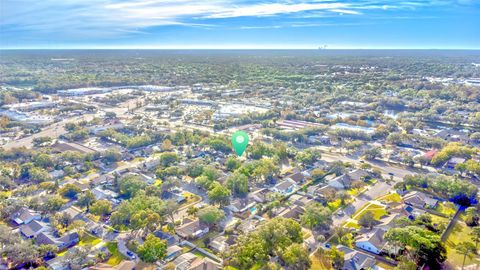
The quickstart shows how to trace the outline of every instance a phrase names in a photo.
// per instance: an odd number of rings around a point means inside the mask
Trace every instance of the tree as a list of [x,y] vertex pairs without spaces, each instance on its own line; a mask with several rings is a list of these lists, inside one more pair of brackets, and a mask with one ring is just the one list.
[[346,204],[344,203],[352,197],[346,192],[342,190],[343,191],[339,191],[336,195],[337,198],[340,199],[340,202],[342,206]]
[[102,217],[109,215],[112,211],[112,205],[110,201],[106,200],[97,200],[99,201],[95,201],[90,208],[90,213],[91,213],[98,216],[104,216]]
[[480,227],[474,227],[470,233],[470,235],[472,238],[472,239],[475,243],[475,249],[477,249],[479,241],[480,241]]
[[73,199],[76,198],[77,194],[81,192],[80,188],[72,184],[67,184],[60,188],[59,193],[64,197],[69,199]]
[[371,230],[376,223],[376,219],[375,221],[374,214],[370,211],[368,211],[361,215],[357,223],[363,227],[370,228]]
[[86,207],[88,212],[88,209],[89,211],[91,205],[93,204],[95,200],[95,196],[91,191],[87,190],[84,194],[81,195],[77,202],[77,206],[78,205],[81,207]]
[[322,179],[325,175],[325,172],[323,170],[316,168],[314,169],[313,169],[311,174],[312,178],[314,181],[318,181]]
[[463,255],[462,270],[464,269],[466,258],[468,257],[471,259],[476,252],[476,248],[474,244],[470,242],[461,242],[456,245],[455,249],[458,254]]
[[28,170],[28,179],[34,182],[35,183],[39,183],[49,181],[51,180],[51,177],[48,172],[44,169],[37,167],[33,167]]
[[225,213],[221,210],[216,207],[212,206],[208,206],[198,211],[197,215],[201,221],[209,225],[214,225],[225,217]]
[[290,269],[305,270],[310,268],[311,262],[308,251],[302,244],[298,243],[294,243],[283,250],[280,254],[280,258],[288,265]]
[[269,258],[270,254],[277,254],[286,249],[291,245],[295,243],[301,244],[303,242],[301,225],[292,219],[276,217],[262,224],[255,230],[241,236],[239,238],[236,245],[231,249],[230,254],[233,264],[239,266],[240,269],[249,269],[256,263],[266,262]]
[[241,162],[236,157],[232,156],[231,156],[226,160],[225,165],[228,171],[233,171],[235,170],[241,166]]
[[161,146],[161,150],[164,151],[171,151],[173,148],[171,140],[167,139],[166,139],[162,142]]
[[339,269],[343,267],[345,261],[344,258],[344,252],[338,250],[336,246],[335,246],[331,248],[329,256],[332,262],[333,266],[337,269]]
[[49,155],[45,154],[41,154],[37,156],[36,156],[34,162],[36,166],[41,167],[45,169],[49,168],[54,166],[54,160]]
[[332,223],[332,215],[330,210],[319,203],[314,202],[309,204],[305,207],[305,211],[300,217],[302,224],[313,230],[313,229],[324,228],[328,228]]
[[119,180],[119,188],[120,194],[126,197],[126,198],[130,198],[134,196],[139,190],[144,190],[147,186],[147,185],[139,176],[135,175],[128,175]]
[[177,211],[179,209],[179,205],[176,201],[172,200],[167,200],[163,205],[161,212],[164,216],[165,215],[170,218],[171,223],[174,224],[174,222],[175,224],[174,215]]
[[424,264],[424,263],[431,267],[436,269],[440,267],[440,266],[446,258],[446,250],[444,245],[441,240],[439,235],[425,228],[417,226],[406,226],[408,227],[397,228],[393,228],[387,231],[384,236],[385,239],[406,249],[410,255],[416,255],[411,259],[416,259],[418,265]]
[[230,199],[231,194],[230,190],[226,187],[215,181],[215,182],[212,183],[208,192],[208,196],[209,200],[212,204],[218,204],[223,206],[228,204]]
[[156,237],[152,234],[148,234],[143,244],[138,247],[137,253],[142,261],[149,263],[153,263],[164,258],[166,256],[166,252],[167,246],[165,241],[160,239],[161,238]]
[[248,185],[248,177],[241,173],[233,173],[233,174],[229,176],[226,182],[226,186],[232,191],[232,193],[238,196],[243,196],[247,194],[249,186]]
[[378,147],[373,147],[375,148],[368,149],[364,151],[363,155],[366,159],[371,160],[378,158],[376,157],[381,157],[381,149]]
[[111,148],[103,153],[103,161],[108,164],[109,164],[120,161],[122,160],[122,156],[120,152]]
[[47,136],[42,136],[44,137],[37,137],[33,139],[33,144],[36,148],[37,147],[47,144],[51,143],[53,140],[52,138]]
[[198,208],[194,206],[190,206],[189,208],[188,206],[187,213],[188,215],[193,216],[197,214],[199,210]]
[[465,211],[465,221],[467,225],[472,226],[476,226],[479,224],[480,216],[478,212],[477,208],[473,207],[468,207]]
[[66,200],[62,198],[63,197],[57,195],[53,195],[53,196],[48,197],[46,202],[42,206],[43,210],[50,212],[54,212],[59,210],[66,202]]
[[178,155],[174,152],[165,152],[160,155],[160,162],[161,166],[165,167],[170,166],[174,164],[179,161]]

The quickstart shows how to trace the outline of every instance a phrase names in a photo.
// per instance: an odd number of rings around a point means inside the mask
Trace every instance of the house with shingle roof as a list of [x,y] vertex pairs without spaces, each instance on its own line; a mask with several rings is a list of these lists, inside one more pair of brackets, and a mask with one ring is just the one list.
[[408,193],[402,197],[405,204],[416,207],[421,209],[424,208],[435,208],[437,205],[439,201],[424,193],[419,191],[415,191]]
[[293,192],[299,188],[293,180],[291,180],[287,179],[279,183],[272,188],[272,191],[285,195],[289,194]]
[[355,246],[362,249],[376,254],[380,254],[380,253],[386,244],[386,242],[384,238],[385,230],[380,228],[376,228],[371,231],[360,235],[356,238]]
[[202,236],[209,232],[209,227],[206,225],[202,223],[197,218],[197,220],[186,223],[182,225],[178,228],[176,229],[176,233],[181,237],[186,239],[197,238]]
[[27,224],[33,221],[34,220],[41,220],[41,215],[37,212],[33,210],[29,209],[25,207],[22,207],[16,212],[11,216],[11,220],[17,225]]
[[40,233],[52,230],[52,229],[49,224],[40,221],[34,220],[33,221],[27,224],[22,225],[19,230],[22,235],[27,238],[35,238]]
[[344,253],[344,264],[341,270],[357,270],[370,269],[374,269],[376,265],[376,261],[374,256],[352,249],[342,245],[338,245],[337,248],[340,251]]

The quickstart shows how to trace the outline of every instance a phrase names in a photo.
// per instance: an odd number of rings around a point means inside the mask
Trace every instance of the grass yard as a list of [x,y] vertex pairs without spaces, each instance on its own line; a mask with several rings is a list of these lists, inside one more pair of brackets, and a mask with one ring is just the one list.
[[[462,266],[463,259],[463,255],[458,254],[455,250],[455,247],[458,243],[466,241],[472,241],[470,235],[471,229],[464,223],[458,220],[452,229],[449,234],[447,238],[445,243],[447,251],[447,262],[451,264],[456,268]],[[466,266],[474,264],[478,267],[480,264],[480,256],[477,256],[471,259],[467,257],[465,263]]]
[[397,203],[401,202],[401,196],[399,194],[395,193],[391,193],[386,195],[377,198],[378,201],[389,203],[390,202],[397,202]]
[[352,217],[352,219],[358,220],[365,212],[372,212],[374,216],[375,219],[378,220],[382,217],[388,214],[385,208],[386,207],[376,204],[372,203],[368,203],[365,207],[356,212]]
[[81,240],[80,239],[79,246],[85,246],[89,245],[93,247],[103,241],[102,240],[102,239],[95,237],[94,236],[87,233],[85,233]]
[[319,254],[318,250],[317,252],[310,257],[310,258],[312,262],[310,269],[313,270],[333,270],[333,268],[327,255],[325,254]]
[[455,205],[453,203],[449,202],[439,202],[435,210],[450,217],[451,217],[456,213],[457,209]]
[[113,266],[117,265],[124,259],[123,255],[119,252],[118,247],[116,242],[110,242],[106,243],[106,245],[107,248],[111,254],[111,256],[106,263]]
[[356,220],[351,220],[347,221],[344,225],[344,227],[349,228],[356,229],[360,229],[361,227]]
[[441,216],[430,214],[430,215],[432,219],[432,223],[436,225],[437,225],[437,227],[442,225],[442,224],[446,227],[448,225],[449,221],[450,220],[446,218]]

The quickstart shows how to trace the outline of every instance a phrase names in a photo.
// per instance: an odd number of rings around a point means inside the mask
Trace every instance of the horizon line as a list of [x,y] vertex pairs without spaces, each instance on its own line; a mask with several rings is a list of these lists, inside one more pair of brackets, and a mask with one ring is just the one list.
[[414,47],[380,47],[376,48],[354,47],[334,47],[330,48],[314,47],[59,47],[55,48],[49,47],[8,47],[4,48],[0,47],[0,50],[8,51],[19,50],[306,50],[324,51],[333,50],[451,50],[468,50],[473,51],[480,50],[480,48],[461,47],[455,48],[447,47],[449,48],[436,48]]

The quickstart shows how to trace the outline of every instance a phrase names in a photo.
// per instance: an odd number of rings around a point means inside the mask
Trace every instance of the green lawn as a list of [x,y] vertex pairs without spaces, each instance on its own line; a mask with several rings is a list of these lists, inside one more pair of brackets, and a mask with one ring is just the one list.
[[[464,223],[458,220],[452,229],[446,240],[447,257],[447,261],[455,267],[461,267],[463,260],[463,255],[458,254],[455,250],[456,244],[466,241],[472,241],[470,235],[471,229]],[[466,265],[476,264],[477,268],[480,264],[480,256],[477,255],[476,258],[471,259],[467,257],[465,264]]]
[[372,212],[374,216],[375,219],[378,220],[382,217],[386,215],[387,215],[387,210],[386,212],[385,207],[376,204],[370,203],[364,207],[356,212],[352,217],[354,219],[358,221],[359,218],[366,212]]
[[437,211],[450,217],[451,217],[455,214],[457,210],[454,204],[450,202],[440,202],[435,209]]
[[399,194],[395,193],[391,193],[377,198],[378,201],[387,202],[397,202],[397,203],[401,202],[401,196]]
[[79,246],[84,246],[89,245],[93,247],[103,241],[102,240],[102,239],[95,237],[94,236],[87,233],[85,233],[81,240],[80,239]]
[[105,244],[107,248],[111,254],[111,256],[107,262],[106,263],[113,266],[117,265],[124,259],[123,255],[119,252],[118,247],[116,242],[109,242]]

